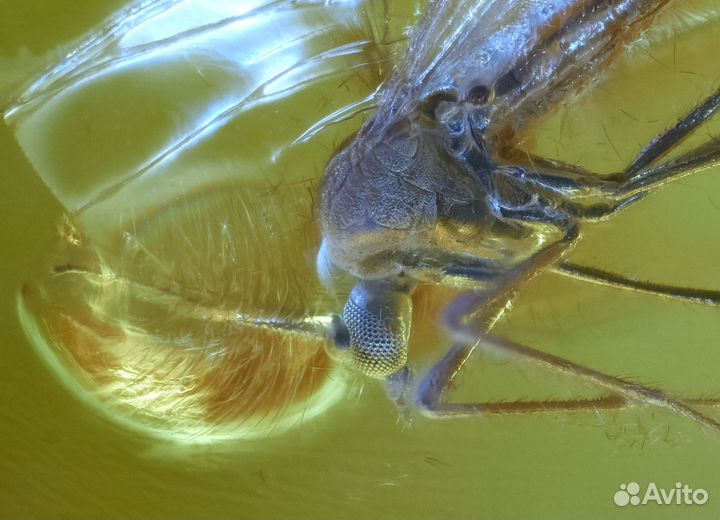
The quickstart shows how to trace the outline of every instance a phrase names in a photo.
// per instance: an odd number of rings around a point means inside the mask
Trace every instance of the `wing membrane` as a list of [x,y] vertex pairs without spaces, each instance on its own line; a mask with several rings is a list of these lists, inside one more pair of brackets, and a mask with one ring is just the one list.
[[576,92],[621,49],[623,45],[637,37],[655,15],[670,0],[554,0],[548,1],[526,0],[442,0],[431,2],[424,18],[414,31],[405,62],[398,67],[381,98],[378,113],[368,133],[381,137],[391,122],[411,114],[422,100],[437,92],[451,90],[461,95],[477,84],[494,87],[496,95],[490,109],[491,126],[485,133],[489,139],[507,127],[519,128],[529,120],[543,114],[571,93]]

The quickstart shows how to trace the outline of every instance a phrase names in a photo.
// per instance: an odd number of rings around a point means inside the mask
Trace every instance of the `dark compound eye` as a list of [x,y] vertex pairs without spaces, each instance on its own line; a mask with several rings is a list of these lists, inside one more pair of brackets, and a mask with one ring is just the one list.
[[483,84],[479,84],[472,87],[468,92],[466,96],[465,101],[470,104],[477,107],[484,106],[491,98],[493,93],[491,89],[487,86]]
[[385,378],[404,368],[407,361],[407,346],[410,332],[412,312],[412,303],[407,282],[398,279],[389,284],[384,281],[370,280],[358,282],[351,292],[343,311],[342,320],[348,333],[349,347],[356,368],[366,375],[378,378]]

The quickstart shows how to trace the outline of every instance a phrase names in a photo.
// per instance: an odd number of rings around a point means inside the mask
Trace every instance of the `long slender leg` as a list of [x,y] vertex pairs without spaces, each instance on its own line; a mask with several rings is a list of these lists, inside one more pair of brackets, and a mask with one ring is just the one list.
[[[675,147],[703,123],[711,118],[720,107],[720,89],[686,114],[672,127],[654,139],[624,171],[608,176],[602,176],[575,166],[546,158],[530,157],[525,160],[519,159],[519,163],[525,163],[529,171],[523,172],[522,178],[537,188],[566,200],[565,208],[575,216],[587,219],[602,219],[638,201],[645,195],[660,188],[670,182],[720,164],[720,140],[712,140],[671,161],[651,166],[660,158]],[[589,198],[600,199],[599,203],[584,207],[581,201]]]
[[[648,168],[668,152],[674,148],[698,128],[702,124],[714,116],[720,107],[720,89],[719,89],[678,120],[674,126],[666,130],[655,138],[644,148],[627,168],[621,172],[605,177],[620,183],[627,183],[644,176],[641,172],[653,171]],[[589,177],[597,179],[597,175],[579,167],[550,159],[534,157],[531,161],[540,167],[542,173],[548,177],[548,182],[554,181],[559,188],[566,188],[571,187],[573,183],[577,183],[576,187],[580,189],[590,180],[590,187],[597,185]]]
[[432,369],[421,382],[417,390],[417,403],[424,414],[434,418],[467,417],[480,415],[493,414],[499,415],[556,412],[568,412],[592,409],[620,409],[628,406],[628,401],[620,395],[607,395],[592,399],[537,401],[521,401],[470,403],[453,403],[441,402],[442,397],[448,390],[454,379],[474,351],[475,343],[471,344],[463,341],[455,344]]
[[670,182],[713,167],[720,162],[720,140],[712,140],[700,146],[672,161],[650,168],[641,170],[626,179],[618,188],[615,197],[620,198],[630,197],[637,194],[651,191],[659,188]]
[[615,273],[610,272],[569,262],[562,262],[553,266],[549,270],[566,277],[589,283],[631,291],[638,292],[669,299],[710,306],[720,306],[720,291],[685,287],[681,287],[629,279]]
[[583,169],[574,165],[551,159],[532,156],[526,161],[528,170],[525,174],[525,180],[538,187],[559,194],[568,194],[573,198],[584,198],[598,196],[619,200],[638,193],[642,189],[649,191],[667,183],[670,179],[674,180],[712,167],[720,161],[720,141],[712,140],[673,160],[656,166],[647,167],[631,174],[629,168],[616,174],[604,175]]
[[[446,322],[459,340],[446,355],[431,371],[418,387],[417,402],[427,414],[438,417],[495,413],[524,413],[558,410],[617,408],[633,403],[651,404],[666,407],[716,431],[720,431],[720,423],[693,409],[690,405],[718,405],[719,399],[676,400],[660,390],[630,382],[537,350],[488,335],[493,326],[511,304],[520,286],[554,262],[545,249],[544,255],[534,257],[513,276],[508,277],[506,284],[493,294],[469,293],[459,298],[447,309]],[[604,218],[639,200],[646,194],[676,179],[720,163],[720,141],[712,141],[689,152],[677,159],[652,168],[648,167],[678,144],[701,124],[712,116],[720,106],[720,90],[678,121],[675,126],[659,136],[641,152],[628,168],[616,175],[604,178],[580,168],[545,159],[534,159],[534,172],[523,172],[522,179],[550,195],[555,193],[568,201],[564,206],[572,215],[587,219]],[[442,403],[441,399],[464,364],[478,345],[509,351],[552,369],[571,374],[590,381],[613,392],[596,400],[583,400],[511,403]],[[562,274],[586,281],[716,306],[720,300],[715,292],[665,286],[628,280],[613,274],[559,262],[556,270]],[[601,203],[588,206],[574,204],[572,199],[601,198]],[[562,247],[558,247],[556,260],[562,256]]]
[[[519,288],[545,269],[557,262],[571,249],[578,236],[577,226],[571,225],[566,230],[563,239],[551,244],[520,264],[505,276],[504,282],[491,292],[481,293],[470,292],[455,299],[445,313],[445,324],[451,332],[463,331],[467,326],[463,321],[467,319],[479,318],[482,333],[474,335],[473,341],[463,337],[431,371],[419,386],[418,390],[417,401],[421,408],[434,414],[442,414],[442,408],[437,401],[451,383],[453,379],[472,353],[478,343],[477,338],[491,330],[496,322],[503,316],[518,293]],[[482,311],[482,315],[478,317],[472,316],[479,307]],[[477,304],[482,301],[482,308]]]
[[698,147],[672,161],[641,171],[626,181],[620,182],[589,172],[580,173],[578,168],[545,159],[535,159],[534,171],[530,172],[519,170],[517,174],[521,182],[526,184],[526,190],[534,190],[549,198],[554,198],[563,210],[574,217],[589,221],[605,219],[641,200],[647,195],[674,181],[713,167],[720,163],[720,140],[714,140]]
[[[466,416],[487,413],[509,413],[514,409],[520,412],[551,410],[576,410],[590,408],[615,408],[634,403],[661,406],[688,417],[704,426],[720,432],[720,423],[691,407],[689,403],[668,396],[661,390],[624,380],[544,352],[490,335],[490,330],[511,303],[520,286],[548,266],[549,255],[533,257],[523,266],[526,270],[509,279],[504,286],[490,294],[470,292],[460,296],[450,304],[445,314],[446,325],[458,341],[443,359],[435,365],[418,387],[417,402],[425,414],[435,417]],[[515,354],[547,368],[581,378],[609,391],[611,395],[599,399],[562,402],[549,402],[545,408],[539,403],[530,403],[527,410],[509,403],[494,405],[490,403],[465,403],[449,404],[442,402],[443,396],[462,367],[477,346],[487,350],[495,349]],[[692,405],[715,405],[718,401],[710,399],[697,399],[692,401]]]
[[[712,140],[671,161],[642,170],[622,181],[613,180],[613,176],[602,178],[590,172],[581,174],[574,169],[564,172],[557,170],[551,172],[546,166],[535,165],[537,171],[526,174],[525,180],[540,190],[554,195],[562,201],[562,207],[573,216],[588,220],[600,220],[610,216],[642,199],[648,194],[661,188],[669,183],[713,167],[720,164],[720,140]],[[581,201],[590,199],[600,199],[597,203],[586,205]],[[622,172],[615,177],[621,177],[626,172]],[[553,160],[552,164],[559,164]]]
[[417,389],[417,403],[425,415],[436,418],[468,417],[482,415],[497,415],[604,410],[614,410],[626,408],[638,402],[649,404],[669,406],[676,411],[716,430],[720,427],[717,422],[694,410],[690,406],[720,407],[720,398],[695,398],[678,401],[669,399],[660,391],[620,379],[558,357],[520,345],[492,337],[480,339],[486,342],[484,348],[498,348],[526,357],[553,370],[584,378],[615,392],[589,399],[505,401],[470,403],[452,403],[442,402],[442,398],[449,390],[455,378],[476,348],[477,341],[471,344],[465,341],[456,343],[423,380]]
[[[667,408],[719,433],[720,423],[697,410],[691,406],[720,406],[720,398],[687,399],[681,400],[669,397],[661,390],[627,381],[538,350],[492,336],[481,336],[479,340],[471,342],[463,341],[456,343],[441,361],[437,363],[418,387],[417,402],[424,414],[434,418],[466,417],[490,414],[521,414],[551,412],[569,412],[585,410],[620,409],[635,404],[655,405]],[[441,400],[462,367],[478,345],[485,349],[497,349],[523,357],[557,372],[564,373],[589,381],[613,393],[594,399],[473,403],[446,403]]]
[[684,116],[671,128],[657,137],[641,151],[638,156],[625,171],[623,180],[628,181],[635,177],[642,171],[668,152],[683,140],[703,123],[711,118],[720,107],[720,88],[717,91]]
[[[720,291],[679,287],[627,279],[617,274],[568,262],[562,262],[549,267],[551,271],[576,280],[636,292],[640,292],[674,300],[711,306],[720,306]],[[451,404],[444,404],[444,414],[453,416],[482,413],[487,414],[499,414],[581,410],[588,409],[613,409],[625,407],[630,403],[620,395],[608,395],[593,399],[550,401],[535,401],[480,403],[455,405]],[[444,393],[450,383],[472,352],[474,345],[470,349],[468,342],[456,344],[434,368],[431,377],[426,378],[419,393],[422,399],[430,399],[427,404],[436,403],[439,394]],[[720,399],[703,398],[705,399],[684,399],[685,404],[696,405],[716,406],[720,405]]]

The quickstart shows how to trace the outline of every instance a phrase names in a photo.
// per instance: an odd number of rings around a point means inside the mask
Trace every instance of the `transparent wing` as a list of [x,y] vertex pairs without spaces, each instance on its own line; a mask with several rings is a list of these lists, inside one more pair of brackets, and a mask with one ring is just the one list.
[[571,94],[575,93],[629,43],[638,37],[668,0],[595,2],[590,0],[554,0],[548,1],[526,0],[507,1],[495,0],[441,0],[431,2],[422,21],[413,31],[406,61],[397,69],[381,99],[379,110],[372,127],[372,135],[383,135],[389,123],[412,113],[420,102],[437,92],[453,91],[462,96],[474,86],[481,85],[494,89],[495,97],[489,108],[490,128],[483,133],[489,139],[509,128],[521,128],[528,121],[544,113]]
[[[339,2],[331,8],[321,3],[259,0],[243,2],[200,2],[186,1],[141,2],[120,13],[68,54],[65,60],[31,83],[5,111],[5,118],[15,128],[18,139],[37,171],[67,209],[74,212],[98,211],[121,192],[125,200],[132,191],[135,204],[152,203],[159,189],[165,198],[173,193],[161,172],[173,168],[173,179],[184,181],[183,189],[234,176],[232,169],[216,167],[222,157],[243,161],[260,157],[268,164],[280,149],[323,115],[349,103],[347,97],[340,102],[328,95],[324,101],[312,100],[318,111],[301,119],[285,113],[270,139],[262,139],[263,150],[256,150],[257,132],[246,130],[237,134],[238,119],[249,119],[267,105],[298,91],[307,91],[321,85],[328,91],[343,83],[354,99],[361,91],[352,76],[354,71],[368,69],[356,79],[367,82],[394,50],[375,43],[361,2]],[[179,171],[173,160],[191,150],[210,159],[203,174]],[[234,142],[235,154],[227,153],[228,134]],[[156,184],[149,177],[160,178]]]
[[383,32],[379,2],[311,2],[255,0],[240,2],[178,0],[135,3],[70,50],[63,61],[29,83],[4,113],[7,121],[37,172],[69,214],[63,229],[64,245],[50,274],[27,286],[19,301],[20,316],[33,343],[69,385],[111,416],[160,434],[195,440],[269,434],[326,409],[341,396],[346,380],[328,359],[316,325],[339,307],[315,276],[314,256],[320,241],[314,215],[314,198],[323,163],[353,120],[333,125],[321,138],[296,142],[297,137],[342,109],[348,118],[370,96],[396,54],[392,32]]

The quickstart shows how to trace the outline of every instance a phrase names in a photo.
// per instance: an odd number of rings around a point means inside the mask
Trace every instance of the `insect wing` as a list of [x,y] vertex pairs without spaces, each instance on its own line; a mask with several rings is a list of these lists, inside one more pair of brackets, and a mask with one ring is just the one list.
[[516,1],[484,0],[432,1],[423,19],[413,32],[406,61],[397,69],[381,99],[379,110],[372,127],[372,135],[382,136],[392,122],[411,115],[422,101],[439,92],[451,92],[463,99],[471,95],[474,88],[483,87],[493,91],[488,113],[491,127],[483,132],[488,141],[508,128],[519,129],[530,120],[543,114],[580,89],[619,52],[648,26],[668,0],[595,2],[586,0]]
[[188,1],[136,3],[95,31],[56,66],[29,84],[6,111],[6,119],[35,169],[69,214],[61,230],[65,244],[50,276],[26,286],[18,302],[24,328],[45,359],[72,389],[107,415],[155,434],[193,440],[245,437],[280,431],[327,408],[343,394],[344,380],[324,353],[325,338],[308,333],[307,318],[326,316],[339,305],[321,286],[314,272],[314,253],[320,241],[313,211],[317,179],[335,134],[327,133],[328,143],[310,141],[293,147],[289,144],[319,119],[368,96],[381,64],[394,50],[374,44],[361,3],[343,2],[329,6],[322,2],[198,2]]

